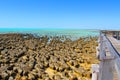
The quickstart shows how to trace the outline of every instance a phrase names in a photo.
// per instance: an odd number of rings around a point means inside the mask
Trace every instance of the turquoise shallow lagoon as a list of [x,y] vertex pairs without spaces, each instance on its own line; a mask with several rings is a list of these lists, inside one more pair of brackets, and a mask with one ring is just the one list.
[[38,37],[42,36],[46,36],[44,35],[51,36],[65,36],[72,39],[76,39],[80,37],[94,36],[98,36],[99,34],[99,30],[86,30],[72,29],[41,29],[27,28],[1,28],[0,31],[1,34],[8,33],[19,33],[26,34],[27,33],[32,34],[36,36],[40,36]]

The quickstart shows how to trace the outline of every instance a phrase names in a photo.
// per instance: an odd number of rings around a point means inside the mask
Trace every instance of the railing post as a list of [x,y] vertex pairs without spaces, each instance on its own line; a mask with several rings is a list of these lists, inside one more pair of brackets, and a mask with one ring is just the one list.
[[98,80],[99,67],[99,65],[97,64],[92,64],[92,80]]

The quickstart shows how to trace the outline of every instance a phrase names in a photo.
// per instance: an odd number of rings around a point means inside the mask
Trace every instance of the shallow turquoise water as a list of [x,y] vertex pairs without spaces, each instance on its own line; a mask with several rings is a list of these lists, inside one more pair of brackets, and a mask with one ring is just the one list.
[[24,33],[22,34],[27,33],[34,34],[36,36],[46,36],[44,35],[51,36],[67,36],[69,38],[74,38],[75,39],[81,37],[94,36],[98,36],[99,34],[99,30],[79,30],[65,29],[33,29],[27,28],[29,29],[25,28],[1,28],[0,31],[1,34],[6,33]]

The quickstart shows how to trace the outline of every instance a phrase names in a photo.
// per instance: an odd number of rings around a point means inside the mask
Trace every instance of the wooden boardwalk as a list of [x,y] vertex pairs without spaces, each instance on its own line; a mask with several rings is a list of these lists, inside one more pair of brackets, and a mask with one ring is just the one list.
[[113,75],[114,71],[114,59],[111,53],[109,45],[110,45],[108,40],[107,39],[104,35],[101,35],[100,38],[100,55],[99,53],[100,56],[99,61],[100,59],[100,63],[99,67],[100,65],[99,74],[99,79],[97,80],[113,80],[114,73]]
[[109,35],[107,36],[110,41],[114,47],[117,51],[119,54],[120,52],[120,41],[119,41],[111,36]]
[[[107,35],[107,37],[114,48],[118,53],[119,55],[120,53],[120,42],[116,39],[109,35]],[[117,76],[119,76],[115,68],[114,71],[114,79],[112,80],[119,80],[119,77]],[[118,58],[120,57],[115,56]],[[115,53],[114,55],[116,55]]]
[[111,36],[107,35],[108,36],[101,35],[103,36],[99,36],[101,37],[100,42],[101,40],[100,45],[100,60],[101,60],[100,64],[99,79],[97,80],[120,80],[120,63],[119,65],[120,61],[120,53],[119,55],[120,49],[120,42]]

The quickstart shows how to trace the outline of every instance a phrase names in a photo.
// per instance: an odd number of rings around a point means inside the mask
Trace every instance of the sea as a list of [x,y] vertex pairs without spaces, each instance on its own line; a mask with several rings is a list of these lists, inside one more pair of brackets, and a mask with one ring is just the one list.
[[53,36],[51,37],[56,36],[60,36],[58,37],[66,36],[66,37],[71,39],[74,40],[75,40],[81,37],[97,36],[99,35],[99,30],[95,30],[85,29],[44,29],[30,28],[0,28],[0,34],[13,33],[28,34],[32,34],[36,37],[47,36]]

